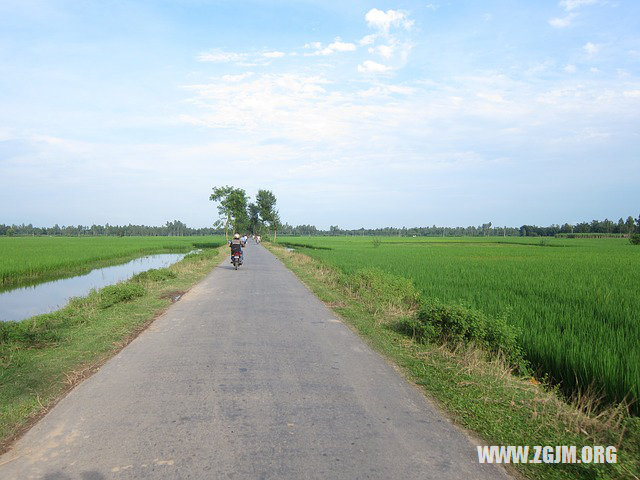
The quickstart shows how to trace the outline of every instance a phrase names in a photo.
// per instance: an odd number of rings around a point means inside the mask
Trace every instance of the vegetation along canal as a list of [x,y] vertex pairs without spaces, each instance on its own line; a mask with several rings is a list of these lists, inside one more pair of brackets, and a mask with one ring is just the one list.
[[186,253],[166,253],[162,254],[149,255],[135,259],[124,264],[95,269],[87,274],[47,282],[31,286],[18,288],[0,293],[0,321],[19,321],[33,316],[51,312],[61,308],[73,297],[85,296],[93,289],[97,289],[129,279],[134,275],[151,269],[167,267],[183,259]]

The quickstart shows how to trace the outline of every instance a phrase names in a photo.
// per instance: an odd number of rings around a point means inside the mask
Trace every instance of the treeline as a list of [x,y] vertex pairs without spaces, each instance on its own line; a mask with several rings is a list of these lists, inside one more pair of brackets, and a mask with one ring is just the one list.
[[457,227],[442,227],[434,225],[430,227],[392,227],[374,228],[342,229],[336,225],[331,227],[327,230],[321,230],[312,225],[304,225],[292,226],[286,223],[280,226],[280,232],[285,235],[300,236],[419,236],[519,236],[519,228],[509,227],[494,227],[490,222],[479,226]]
[[170,222],[166,222],[165,226],[127,225],[120,226],[116,225],[97,225],[85,226],[81,225],[73,226],[60,226],[56,224],[52,227],[36,227],[31,224],[13,225],[0,224],[0,236],[22,235],[37,236],[41,235],[56,236],[194,236],[217,235],[224,233],[224,230],[219,228],[191,228],[182,222],[177,220]]
[[443,227],[434,225],[430,227],[398,227],[343,229],[336,225],[332,225],[326,230],[319,229],[315,226],[306,224],[294,226],[279,223],[278,215],[274,208],[276,200],[270,191],[260,191],[255,204],[248,203],[242,190],[242,200],[236,210],[229,208],[222,201],[219,207],[222,219],[215,223],[214,227],[200,228],[191,228],[182,222],[175,220],[162,226],[128,225],[121,226],[115,225],[67,226],[35,227],[31,224],[13,225],[0,224],[0,236],[21,235],[78,236],[190,236],[221,235],[231,227],[237,232],[258,233],[266,226],[275,232],[276,227],[281,234],[291,236],[467,236],[475,237],[484,236],[558,236],[570,238],[593,238],[625,236],[640,232],[640,215],[635,219],[629,215],[626,221],[621,218],[616,222],[607,219],[588,222],[541,227],[533,225],[524,225],[519,228],[503,226],[494,226],[489,222],[478,226],[456,227]]
[[520,227],[520,236],[561,236],[570,238],[573,237],[586,237],[625,236],[635,233],[640,233],[640,215],[635,220],[631,215],[625,221],[622,217],[616,222],[607,219],[603,220],[593,220],[589,223],[583,222],[573,225],[566,223],[562,226],[558,225],[553,225],[545,227],[540,227],[533,225],[524,225]]

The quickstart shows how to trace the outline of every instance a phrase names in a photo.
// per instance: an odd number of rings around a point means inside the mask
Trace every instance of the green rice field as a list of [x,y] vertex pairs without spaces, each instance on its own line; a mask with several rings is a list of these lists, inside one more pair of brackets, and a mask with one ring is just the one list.
[[452,304],[461,304],[494,316],[506,316],[509,323],[518,327],[521,333],[520,342],[531,365],[540,374],[548,374],[567,393],[583,390],[591,385],[609,401],[626,399],[637,400],[633,408],[637,415],[640,387],[640,247],[632,245],[625,239],[553,239],[485,237],[461,238],[431,238],[311,237],[284,237],[279,241],[348,274],[365,267],[375,267],[412,280],[424,296]]
[[20,285],[35,283],[50,279],[83,273],[93,268],[123,262],[147,254],[171,252],[186,252],[199,247],[218,246],[224,244],[224,237],[205,237],[199,236],[187,237],[161,237],[0,237],[0,290]]

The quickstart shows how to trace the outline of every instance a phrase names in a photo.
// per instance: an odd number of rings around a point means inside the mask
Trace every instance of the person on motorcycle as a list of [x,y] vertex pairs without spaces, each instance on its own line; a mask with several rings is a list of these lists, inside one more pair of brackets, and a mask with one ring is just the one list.
[[239,233],[235,233],[233,238],[230,242],[231,254],[233,257],[233,254],[237,252],[240,253],[240,263],[244,262],[243,261],[243,257],[242,244]]

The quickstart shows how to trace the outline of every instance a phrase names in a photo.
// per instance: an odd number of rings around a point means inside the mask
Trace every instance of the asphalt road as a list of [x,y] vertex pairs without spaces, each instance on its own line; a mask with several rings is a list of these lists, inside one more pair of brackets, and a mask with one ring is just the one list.
[[163,479],[464,479],[507,478],[501,469],[478,464],[475,445],[431,406],[417,389],[409,384],[332,314],[305,286],[262,246],[249,245],[245,253],[245,264],[236,272],[226,260],[97,373],[79,385],[7,452],[0,459],[0,479],[84,479],[136,478]]

